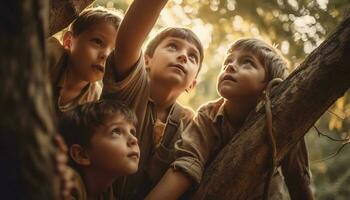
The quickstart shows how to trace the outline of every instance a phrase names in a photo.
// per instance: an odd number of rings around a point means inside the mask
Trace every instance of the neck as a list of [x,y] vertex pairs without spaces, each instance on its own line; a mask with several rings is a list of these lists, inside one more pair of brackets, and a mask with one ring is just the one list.
[[85,170],[84,171],[84,180],[86,188],[88,200],[93,200],[98,199],[99,196],[104,192],[111,186],[113,182],[116,178],[112,176],[102,173],[98,173],[98,172],[91,170],[87,169]]
[[66,78],[64,86],[65,89],[71,91],[81,91],[89,82],[83,80],[79,78],[79,77],[73,70],[72,71],[70,66],[68,66],[68,69]]
[[233,101],[225,99],[224,105],[224,109],[226,116],[227,114],[228,119],[232,125],[236,128],[240,128],[243,124],[249,113],[254,109],[257,104],[257,101],[255,100],[250,101],[245,99],[244,101]]
[[151,80],[150,84],[151,92],[150,96],[151,98],[154,102],[156,107],[157,114],[157,118],[164,122],[165,122],[169,112],[171,105],[173,105],[176,101],[179,96],[180,96],[181,92],[174,91],[172,87],[167,87],[167,85],[160,85],[163,87],[159,87],[159,83],[153,83]]

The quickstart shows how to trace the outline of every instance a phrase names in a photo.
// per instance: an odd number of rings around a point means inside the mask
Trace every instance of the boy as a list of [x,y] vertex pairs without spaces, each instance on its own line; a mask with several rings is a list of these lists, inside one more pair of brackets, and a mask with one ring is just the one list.
[[107,72],[104,81],[104,90],[101,98],[111,98],[120,100],[134,109],[138,117],[137,137],[140,142],[141,153],[140,168],[136,175],[124,179],[115,184],[118,189],[119,199],[142,199],[158,181],[173,160],[173,145],[183,130],[193,118],[193,111],[180,105],[176,101],[181,93],[194,87],[196,83],[195,79],[199,71],[203,58],[203,49],[201,43],[195,34],[187,28],[167,28],[160,32],[149,43],[143,56],[141,52],[141,46],[156,21],[161,10],[166,3],[166,0],[135,0],[129,8],[120,26],[117,38],[115,56],[115,68],[111,69],[115,76],[108,76],[113,73]]
[[[183,133],[180,140],[176,142],[175,146],[176,150],[176,160],[172,163],[170,168],[159,183],[149,195],[147,199],[175,199],[179,197],[189,188],[191,184],[199,184],[205,167],[208,162],[213,159],[218,152],[235,134],[243,124],[247,116],[257,105],[262,98],[263,92],[270,81],[275,78],[286,78],[288,73],[285,61],[274,48],[260,40],[254,39],[241,39],[234,43],[229,49],[222,69],[218,77],[217,90],[222,98],[208,103],[200,107],[193,121]],[[304,139],[286,157],[282,162],[281,166],[284,177],[292,199],[313,199],[310,187],[310,177],[308,169],[308,163],[307,152]],[[273,178],[271,188],[269,192],[270,199],[282,199],[281,188],[282,180],[278,171]],[[263,191],[259,191],[252,195],[252,199],[261,199]]]
[[[129,108],[122,104],[115,101],[99,101],[84,104],[64,113],[60,122],[60,130],[68,146],[71,166],[80,174],[75,173],[77,184],[77,188],[71,195],[76,199],[95,199],[100,198],[101,194],[107,190],[112,184],[114,180],[118,177],[135,173],[138,167],[140,153],[138,144],[135,136],[137,119],[135,114]],[[113,199],[113,193],[111,190],[107,199]]]
[[57,39],[51,37],[48,42],[49,68],[53,89],[55,102],[55,106],[59,114],[69,110],[81,104],[98,100],[102,91],[102,79],[104,74],[108,56],[114,49],[117,30],[120,23],[121,19],[115,12],[100,8],[93,8],[83,11],[71,25],[63,37],[63,47]]

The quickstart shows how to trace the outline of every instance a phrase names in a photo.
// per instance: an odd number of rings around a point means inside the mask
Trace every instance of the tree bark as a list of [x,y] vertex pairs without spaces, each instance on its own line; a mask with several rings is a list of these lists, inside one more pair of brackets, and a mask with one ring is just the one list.
[[[304,61],[286,80],[273,90],[272,95],[273,130],[276,141],[278,163],[282,159],[293,146],[301,139],[317,120],[329,107],[333,103],[346,92],[350,85],[350,17],[348,16],[337,28],[335,32],[315,50]],[[228,143],[209,166],[205,172],[203,180],[198,189],[194,194],[193,199],[248,200],[253,193],[261,192],[259,186],[266,181],[267,173],[269,168],[270,148],[268,144],[265,129],[265,114],[264,109],[260,109],[255,115],[251,115],[241,129]]]
[[50,15],[49,20],[50,18],[49,27],[49,35],[52,35],[56,33],[69,25],[79,14],[82,10],[91,4],[94,0],[64,0],[66,1],[58,0],[50,0]]
[[1,199],[14,199],[39,200],[58,199],[58,194],[59,180],[55,170],[54,156],[56,152],[56,148],[53,144],[53,139],[56,129],[56,125],[53,120],[54,114],[54,109],[51,94],[51,89],[45,58],[45,42],[46,30],[48,30],[48,23],[47,19],[49,6],[46,0],[12,0],[6,2],[6,6],[2,6],[0,14],[0,22],[1,26],[0,37],[0,71],[0,104],[1,108],[0,131],[0,152],[1,162],[0,167]]

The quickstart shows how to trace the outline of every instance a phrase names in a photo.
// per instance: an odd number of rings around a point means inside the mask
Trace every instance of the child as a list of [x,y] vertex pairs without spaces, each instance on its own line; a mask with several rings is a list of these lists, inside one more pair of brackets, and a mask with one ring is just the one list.
[[[193,184],[199,184],[205,167],[208,162],[213,159],[220,149],[230,140],[243,124],[249,113],[255,108],[262,97],[263,92],[269,82],[275,78],[286,78],[288,74],[286,63],[274,48],[260,40],[254,39],[241,39],[234,43],[228,50],[223,67],[218,77],[217,89],[221,97],[217,100],[206,104],[201,107],[193,121],[184,132],[180,140],[176,142],[175,146],[176,150],[176,160],[172,163],[170,168],[159,183],[149,195],[148,199],[175,199],[179,197]],[[307,152],[304,139],[286,157],[282,163],[282,171],[292,199],[312,199],[312,195],[310,187],[310,177],[308,169],[308,163]],[[275,174],[272,184],[276,188],[271,188],[269,194],[271,199],[283,199],[280,193],[282,184],[280,174]],[[262,193],[257,192],[257,194],[252,194],[252,200],[257,195],[257,199],[261,199]]]
[[59,114],[69,110],[81,104],[98,100],[102,91],[102,79],[104,74],[108,56],[114,49],[117,30],[120,23],[121,19],[115,12],[100,8],[94,8],[83,11],[71,25],[68,30],[63,36],[63,47],[58,40],[52,37],[48,42],[49,67],[50,75],[53,86],[55,104]]
[[[76,174],[78,189],[74,191],[72,196],[77,199],[96,199],[111,186],[114,180],[118,177],[135,173],[138,167],[140,152],[136,137],[135,138],[137,120],[135,115],[129,108],[122,104],[115,101],[101,101],[88,103],[78,106],[74,109],[63,114],[60,123],[60,130],[68,146],[71,166],[80,174]],[[111,190],[108,199],[113,199],[113,193]]]
[[114,76],[110,76],[108,71],[104,81],[104,89],[102,97],[117,99],[122,101],[134,109],[138,117],[137,137],[140,142],[141,153],[140,168],[137,174],[119,181],[115,185],[118,189],[119,199],[142,199],[158,181],[173,160],[173,145],[183,130],[193,118],[193,111],[180,105],[176,101],[180,94],[193,88],[196,83],[195,79],[199,71],[203,58],[203,49],[200,41],[193,32],[185,28],[167,28],[160,32],[149,42],[144,56],[141,52],[141,46],[154,24],[162,8],[166,4],[166,0],[134,0],[127,12],[119,28],[116,45],[115,63]]

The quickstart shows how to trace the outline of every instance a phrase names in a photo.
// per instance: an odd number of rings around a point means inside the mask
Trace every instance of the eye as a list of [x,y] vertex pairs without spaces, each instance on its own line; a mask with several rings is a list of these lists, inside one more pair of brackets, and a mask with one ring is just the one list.
[[242,64],[245,66],[251,66],[255,67],[255,63],[252,59],[246,58],[245,57],[242,61]]
[[92,38],[91,41],[96,44],[100,46],[104,43],[103,42],[101,39],[97,38]]
[[177,50],[177,45],[174,43],[169,43],[167,46],[168,49],[173,50]]
[[192,62],[197,63],[198,63],[198,57],[196,53],[190,53],[189,56],[189,58]]
[[111,132],[112,135],[121,135],[122,134],[122,130],[119,128],[113,128]]

